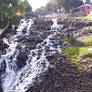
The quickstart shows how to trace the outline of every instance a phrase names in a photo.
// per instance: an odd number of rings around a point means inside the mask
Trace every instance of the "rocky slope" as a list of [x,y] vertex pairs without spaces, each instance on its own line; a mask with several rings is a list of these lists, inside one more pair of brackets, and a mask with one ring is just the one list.
[[[45,54],[46,58],[49,62],[50,63],[50,67],[48,67],[48,71],[47,69],[44,73],[37,77],[35,79],[34,85],[29,84],[25,89],[28,87],[29,88],[25,91],[16,91],[19,92],[88,92],[92,91],[92,70],[88,71],[81,70],[77,68],[74,64],[72,64],[68,56],[64,55],[62,52],[58,52],[57,47],[61,48],[63,45],[62,39],[65,38],[67,38],[67,33],[69,32],[70,34],[74,33],[74,37],[79,37],[80,35],[79,31],[80,32],[83,34],[81,34],[82,36],[85,31],[87,36],[89,29],[86,29],[84,27],[89,27],[92,25],[91,22],[86,22],[85,20],[81,21],[78,19],[72,19],[68,18],[64,20],[63,19],[64,27],[62,34],[56,34],[50,38],[49,36],[49,42],[52,44],[48,44],[46,38],[48,38],[48,36],[54,33],[48,30],[47,32],[46,28],[43,28],[45,24],[46,27],[48,23],[48,22],[42,20],[44,19],[35,19],[35,24],[34,24],[32,29],[30,29],[29,35],[24,35],[26,29],[23,30],[22,35],[17,36],[17,41],[15,38],[15,42],[18,41],[18,46],[17,44],[16,49],[18,49],[19,53],[17,56],[17,60],[16,63],[18,66],[17,72],[19,69],[23,69],[26,64],[26,62],[24,61],[28,60],[28,56],[30,52],[30,50],[34,50],[37,46],[37,44],[41,44],[37,47],[41,49],[37,50],[39,58],[38,56],[37,59],[38,61],[40,57],[43,50],[43,45],[45,48]],[[26,78],[25,77],[29,76],[28,71],[29,73],[31,69],[29,67],[26,69],[24,69],[24,72],[19,72],[20,78],[19,84],[18,82],[15,86],[14,84],[14,92],[23,82]],[[8,47],[1,39],[1,43],[2,45],[0,48],[2,48],[4,49]],[[12,34],[8,33],[6,36],[8,39],[10,35],[14,36],[16,32],[15,32]],[[45,65],[46,61],[43,63],[42,61],[42,70],[46,67]],[[36,54],[36,52],[35,54],[34,51],[31,53],[34,58]],[[59,22],[57,23],[62,23],[62,21],[58,20]],[[52,24],[51,20],[50,22],[49,20],[50,25]],[[13,57],[10,57],[11,60],[13,60]],[[55,48],[54,51],[51,47]],[[54,54],[50,54],[53,52]],[[5,69],[6,69],[5,65],[4,68]],[[2,88],[1,90],[0,92],[2,92]],[[36,65],[39,65],[39,61],[38,64]],[[39,27],[39,28],[37,27],[38,25]],[[83,30],[82,30],[83,28],[85,29]],[[8,40],[11,41],[11,39]],[[30,75],[32,73],[31,71]],[[7,63],[3,64],[4,65]],[[43,43],[44,41],[44,45]],[[1,89],[1,85],[0,87]],[[48,26],[49,28],[49,25]],[[26,47],[23,47],[24,46]],[[54,52],[55,50],[55,53]],[[30,59],[31,61],[31,58]]]

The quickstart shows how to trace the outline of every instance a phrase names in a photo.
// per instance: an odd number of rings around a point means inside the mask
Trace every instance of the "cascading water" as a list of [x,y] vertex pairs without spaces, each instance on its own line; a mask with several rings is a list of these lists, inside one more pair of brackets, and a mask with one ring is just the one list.
[[[3,91],[6,92],[26,92],[34,83],[36,78],[39,77],[40,77],[40,75],[47,71],[51,65],[50,64],[47,58],[45,57],[50,56],[54,54],[58,51],[60,51],[59,47],[57,44],[57,48],[55,45],[54,47],[54,42],[56,45],[57,43],[58,45],[58,41],[53,40],[52,42],[51,38],[53,38],[57,35],[56,34],[55,32],[51,32],[53,33],[51,34],[41,42],[42,43],[37,44],[36,48],[32,50],[29,49],[28,58],[27,58],[25,66],[20,69],[19,68],[17,64],[16,65],[16,61],[21,62],[17,60],[17,56],[18,56],[20,51],[17,47],[19,43],[18,41],[19,37],[19,36],[24,35],[29,35],[31,26],[33,23],[32,19],[26,19],[28,20],[22,19],[20,22],[19,26],[18,26],[16,35],[9,37],[9,39],[5,38],[2,40],[10,46],[8,47],[10,48],[6,49],[6,54],[1,55],[0,58],[0,62],[1,62],[5,61],[6,65],[6,68],[5,73],[2,74],[2,81],[1,79],[2,83]],[[26,30],[26,34],[23,34],[22,32],[25,28]],[[23,49],[27,46],[24,45],[20,48]],[[47,49],[48,47],[48,51]],[[31,90],[30,92],[32,92]]]

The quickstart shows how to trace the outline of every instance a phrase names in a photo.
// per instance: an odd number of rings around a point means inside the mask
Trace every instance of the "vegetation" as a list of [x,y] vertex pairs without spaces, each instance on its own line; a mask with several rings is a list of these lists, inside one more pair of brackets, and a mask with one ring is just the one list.
[[[68,12],[71,10],[69,9],[72,9],[76,7],[81,5],[83,2],[84,1],[78,0],[50,0],[48,4],[44,7],[42,7],[38,9],[37,8],[37,12],[42,12],[46,13],[47,12],[52,12],[50,11],[54,12],[63,12],[64,10]],[[60,11],[58,11],[58,10],[59,10]]]
[[[66,0],[55,0],[58,2],[58,6],[61,8],[64,7],[64,8],[68,13],[70,9],[76,8],[76,7],[81,5],[83,2],[80,0],[68,0],[70,1]],[[59,6],[62,5],[62,7]]]
[[[0,22],[2,22],[1,25],[2,23],[4,24],[12,21],[12,23],[15,22],[13,23],[17,22],[19,20],[20,16],[16,15],[16,12],[20,12],[20,13],[22,16],[25,12],[27,6],[27,2],[26,4],[27,1],[24,1],[24,2],[21,0],[0,0]],[[2,25],[0,26],[3,27]],[[16,21],[15,20],[16,18]],[[3,22],[4,22],[5,23],[3,23]]]
[[84,17],[79,17],[80,19],[84,19],[91,20],[92,22],[92,16],[82,16]]
[[85,44],[82,46],[88,46],[88,47],[92,46],[92,37],[90,36],[86,36],[88,37],[78,38],[76,40],[81,42]]
[[[79,67],[80,66],[80,62],[79,61],[83,60],[83,59],[90,58],[92,60],[91,56],[92,57],[92,50],[89,50],[90,47],[92,47],[92,37],[89,36],[90,37],[78,38],[72,41],[71,45],[70,46],[64,47],[62,48],[63,53],[64,53],[69,56],[70,59],[72,61],[72,63],[76,64],[77,67]],[[76,44],[77,41],[79,42],[80,41],[81,43],[85,43],[80,45],[80,44]],[[66,41],[70,42],[70,40],[66,39],[63,40],[65,42]],[[74,44],[75,44],[75,45]],[[76,45],[76,46],[75,46]]]
[[2,29],[0,29],[0,35],[2,33]]
[[75,40],[75,38],[71,38],[62,40],[63,42],[67,42],[66,41],[70,43],[73,43]]

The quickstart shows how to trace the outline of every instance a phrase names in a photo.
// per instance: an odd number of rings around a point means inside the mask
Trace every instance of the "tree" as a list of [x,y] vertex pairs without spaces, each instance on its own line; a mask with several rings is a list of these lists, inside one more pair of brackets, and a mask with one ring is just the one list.
[[58,9],[56,4],[58,4],[54,1],[56,0],[50,0],[45,7],[42,7],[36,10],[37,13],[44,13],[45,14],[51,12],[57,12],[57,8]]
[[30,11],[31,13],[32,9],[32,8],[26,0],[26,2],[27,6],[26,11]]
[[58,8],[61,9],[63,6],[64,8],[68,13],[70,9],[75,8],[78,6],[79,6],[84,2],[80,0],[56,0]]
[[75,8],[81,5],[82,5],[82,1],[78,0],[71,0],[67,1],[69,0],[64,0],[63,5],[63,6],[66,10],[67,11],[68,11],[73,8]]
[[[2,21],[7,22],[11,20],[15,18],[16,17],[14,16],[18,17],[15,15],[17,11],[20,11],[22,15],[23,14],[26,8],[26,2],[24,2],[20,0],[0,0],[0,23]],[[13,17],[14,17],[14,18],[13,18]]]

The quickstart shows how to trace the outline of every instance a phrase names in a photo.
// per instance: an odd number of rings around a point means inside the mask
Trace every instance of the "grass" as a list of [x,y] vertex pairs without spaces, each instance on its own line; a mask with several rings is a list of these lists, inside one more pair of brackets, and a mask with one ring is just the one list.
[[66,41],[70,43],[73,43],[75,40],[75,38],[70,38],[68,39],[66,38],[62,40],[62,42],[66,42]]
[[89,27],[90,30],[92,30],[92,27]]
[[75,39],[78,41],[80,41],[85,44],[82,46],[88,46],[88,47],[92,46],[92,37],[90,36],[86,36],[88,37],[83,37]]
[[[81,60],[81,57],[82,57],[82,59],[84,59],[84,57],[87,57],[85,59],[90,57],[92,57],[92,50],[88,50],[89,47],[92,47],[92,37],[91,36],[88,36],[89,37],[77,38],[77,39],[75,39],[75,40],[73,39],[73,42],[72,42],[73,44],[70,45],[70,46],[64,47],[62,48],[63,53],[65,53],[66,55],[68,55],[72,63],[74,63],[78,67],[80,66],[80,62],[79,61]],[[81,45],[80,44],[76,44],[77,41],[79,42],[80,41],[81,43],[85,43]],[[66,39],[63,40],[65,42],[65,41],[68,41],[69,42],[70,40]],[[91,60],[92,58],[90,58]],[[74,42],[74,43],[73,42]],[[76,45],[76,46],[75,46]]]
[[79,54],[79,48],[77,47],[63,47],[62,50],[66,55],[68,55],[72,63],[74,63],[78,68],[79,66],[78,60]]
[[2,29],[0,29],[0,35],[2,33]]
[[92,20],[92,16],[90,15],[91,16],[86,16],[80,17],[78,18],[83,19]]

